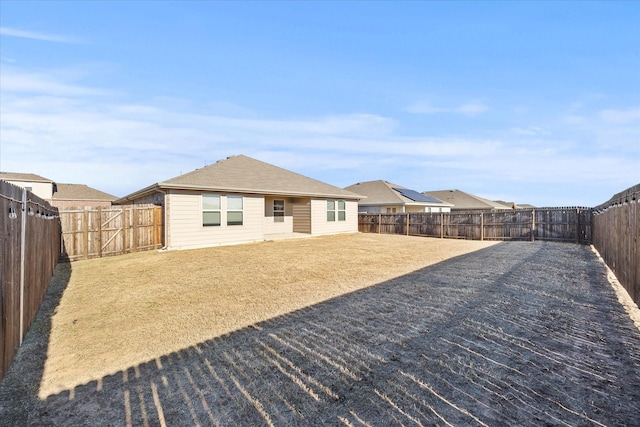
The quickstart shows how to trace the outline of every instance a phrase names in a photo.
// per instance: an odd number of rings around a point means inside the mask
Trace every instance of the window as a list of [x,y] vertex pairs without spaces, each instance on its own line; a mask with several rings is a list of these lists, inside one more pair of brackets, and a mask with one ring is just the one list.
[[343,200],[333,201],[335,200],[327,200],[327,221],[331,222],[336,221],[336,216],[338,221],[346,221],[346,202]]
[[285,210],[285,204],[284,200],[274,200],[273,205],[273,210],[274,222],[284,222]]
[[333,200],[327,200],[327,221],[331,222],[336,220],[335,219],[335,201]]
[[227,225],[243,225],[243,196],[227,196]]
[[221,226],[220,195],[212,195],[204,194],[202,200],[202,222],[203,226]]
[[340,200],[337,202],[338,208],[338,221],[345,221],[346,219],[346,203],[344,200]]

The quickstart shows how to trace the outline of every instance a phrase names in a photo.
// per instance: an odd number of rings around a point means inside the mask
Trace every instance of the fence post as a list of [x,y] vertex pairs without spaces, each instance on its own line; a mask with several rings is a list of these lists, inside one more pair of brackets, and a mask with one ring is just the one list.
[[532,209],[531,212],[531,241],[533,242],[535,239],[535,209]]
[[441,239],[444,238],[444,213],[442,212],[440,212],[440,237]]
[[380,234],[381,232],[381,214],[378,215],[378,216],[377,233]]
[[25,280],[25,263],[26,229],[26,225],[27,193],[27,188],[22,188],[22,206],[19,210],[21,217],[20,264],[20,323],[19,321],[20,329],[20,335],[19,344],[22,344],[24,333],[24,302]]
[[89,213],[87,209],[88,208],[85,208],[82,213],[83,217],[83,238],[82,242],[83,258],[88,260],[89,244],[88,229]]
[[579,244],[580,240],[580,209],[578,208],[576,208],[576,239],[575,243],[578,244]]
[[136,252],[137,251],[138,243],[138,213],[135,208],[135,206],[131,208],[131,212],[132,234],[132,252]]
[[156,213],[154,221],[155,221],[156,233],[156,244],[157,248],[161,248],[163,245],[162,227],[163,217],[163,208],[161,207],[156,207],[155,209],[155,213]]
[[103,242],[102,236],[103,232],[102,227],[102,206],[98,206],[97,218],[98,230],[97,235],[98,257],[102,257],[102,240]]
[[406,235],[409,236],[409,214],[407,211],[406,216]]
[[483,241],[484,239],[484,223],[483,212],[480,212],[480,240]]

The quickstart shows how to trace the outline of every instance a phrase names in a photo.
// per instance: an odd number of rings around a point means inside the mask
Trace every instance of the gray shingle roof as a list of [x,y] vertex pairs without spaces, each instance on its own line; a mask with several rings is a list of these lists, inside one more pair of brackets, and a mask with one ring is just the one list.
[[455,190],[426,191],[422,193],[453,204],[455,210],[466,209],[511,209],[511,206],[507,206],[478,196],[455,189]]
[[29,173],[0,172],[0,180],[15,181],[38,182],[53,183],[54,181],[35,174]]
[[437,199],[434,201],[415,201],[403,195],[394,189],[407,189],[405,187],[382,180],[362,182],[346,187],[346,190],[352,191],[358,194],[365,195],[367,198],[359,204],[364,206],[371,205],[406,205],[429,206],[451,206],[450,204]]
[[53,200],[70,200],[103,201],[113,201],[117,199],[117,197],[93,188],[83,184],[56,184],[57,191],[53,195]]
[[236,155],[182,175],[160,182],[123,198],[129,200],[134,199],[156,188],[167,189],[183,189],[228,192],[295,196],[312,196],[351,199],[360,199],[362,196],[340,188],[299,174],[252,158],[244,155]]

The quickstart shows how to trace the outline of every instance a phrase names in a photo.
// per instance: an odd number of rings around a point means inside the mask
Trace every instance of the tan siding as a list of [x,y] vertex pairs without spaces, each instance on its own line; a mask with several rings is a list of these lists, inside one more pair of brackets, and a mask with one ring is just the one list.
[[170,249],[193,248],[259,241],[264,239],[264,198],[260,196],[252,196],[244,195],[243,204],[243,226],[227,226],[226,221],[226,209],[227,205],[226,194],[222,194],[221,204],[222,225],[213,227],[203,227],[202,222],[202,193],[196,192],[177,192],[169,195],[171,208],[170,221],[171,238]]
[[357,201],[346,201],[346,221],[327,221],[327,199],[311,199],[312,235],[320,235],[355,232],[358,232],[358,206]]
[[[280,197],[265,197],[264,212],[264,234],[280,234],[293,232],[293,205],[291,199]],[[285,214],[283,222],[275,222],[273,214],[273,206],[274,200],[284,200],[285,204]]]
[[311,204],[309,199],[295,199],[292,206],[293,224],[293,232],[300,233],[311,233]]

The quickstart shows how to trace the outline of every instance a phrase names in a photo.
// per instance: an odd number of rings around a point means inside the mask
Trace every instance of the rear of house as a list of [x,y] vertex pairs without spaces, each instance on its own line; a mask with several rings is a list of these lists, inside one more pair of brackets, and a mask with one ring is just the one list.
[[170,249],[182,249],[234,244],[268,240],[281,237],[297,237],[358,232],[357,203],[362,196],[240,154],[181,176],[157,183],[116,201],[117,204],[141,203],[152,203],[162,205],[165,211],[165,246]]

